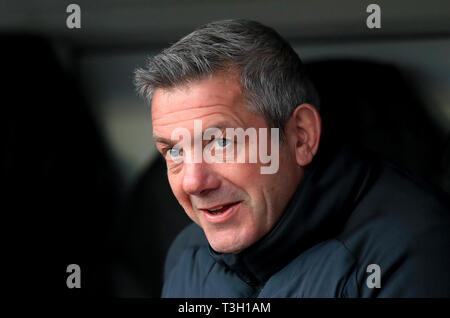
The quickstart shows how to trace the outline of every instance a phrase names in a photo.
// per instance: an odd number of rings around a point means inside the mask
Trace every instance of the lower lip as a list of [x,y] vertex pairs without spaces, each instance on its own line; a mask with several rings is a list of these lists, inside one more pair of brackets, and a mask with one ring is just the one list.
[[217,224],[218,223],[222,223],[228,221],[237,211],[240,205],[240,202],[237,203],[229,207],[228,209],[221,213],[216,215],[203,211],[205,217],[208,222]]

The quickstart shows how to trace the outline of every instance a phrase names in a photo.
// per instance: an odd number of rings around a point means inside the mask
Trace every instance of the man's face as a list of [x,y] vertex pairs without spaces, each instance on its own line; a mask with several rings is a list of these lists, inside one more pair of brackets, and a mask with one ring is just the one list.
[[[238,162],[212,163],[202,162],[177,161],[172,159],[180,153],[169,149],[180,140],[174,140],[172,145],[167,144],[176,128],[186,128],[194,139],[194,120],[201,120],[203,130],[213,127],[242,128],[268,129],[266,141],[270,148],[270,130],[263,117],[249,110],[243,98],[237,74],[221,74],[181,87],[170,89],[157,89],[154,93],[152,107],[153,132],[158,149],[166,159],[169,183],[175,196],[190,218],[202,228],[212,248],[217,252],[236,253],[250,246],[271,230],[278,220],[301,179],[303,171],[296,165],[294,150],[287,142],[279,145],[279,168],[276,174],[261,174],[261,163]],[[185,149],[184,154],[193,153],[192,149]],[[203,146],[209,142],[203,140]]]

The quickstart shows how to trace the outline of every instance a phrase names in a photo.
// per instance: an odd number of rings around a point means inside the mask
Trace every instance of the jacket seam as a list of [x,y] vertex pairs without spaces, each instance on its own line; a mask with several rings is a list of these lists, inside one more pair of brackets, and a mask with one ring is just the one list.
[[360,258],[355,257],[354,253],[352,251],[347,245],[344,240],[338,239],[340,238],[334,238],[339,242],[340,242],[349,253],[351,256],[354,262],[354,268],[350,276],[345,283],[342,289],[341,295],[342,295],[346,294],[347,286],[351,279],[354,277],[355,283],[355,285],[357,289],[357,297],[360,297],[360,293],[359,286],[357,283],[357,272],[358,264],[360,264],[359,259]]

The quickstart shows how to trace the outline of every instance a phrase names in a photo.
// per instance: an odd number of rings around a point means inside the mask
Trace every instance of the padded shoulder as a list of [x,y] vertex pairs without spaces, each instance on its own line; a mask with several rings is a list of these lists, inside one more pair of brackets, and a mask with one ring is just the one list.
[[169,274],[172,269],[176,264],[180,256],[185,249],[198,246],[208,246],[208,243],[203,231],[197,224],[191,223],[182,230],[177,236],[171,245],[166,258],[164,270],[164,280],[165,282]]

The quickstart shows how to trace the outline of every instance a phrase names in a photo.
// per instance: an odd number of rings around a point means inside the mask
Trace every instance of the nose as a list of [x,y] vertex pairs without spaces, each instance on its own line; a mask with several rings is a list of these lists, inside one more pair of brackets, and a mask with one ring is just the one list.
[[219,188],[220,184],[220,180],[215,173],[213,173],[209,164],[203,162],[201,163],[194,163],[184,163],[183,170],[184,170],[183,183],[183,189],[187,194],[192,195],[204,195],[213,190]]

